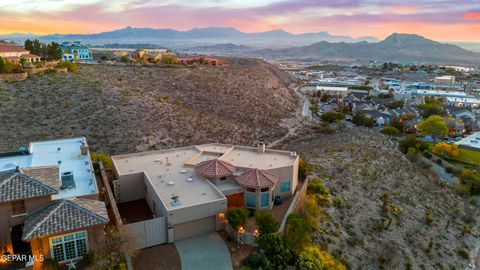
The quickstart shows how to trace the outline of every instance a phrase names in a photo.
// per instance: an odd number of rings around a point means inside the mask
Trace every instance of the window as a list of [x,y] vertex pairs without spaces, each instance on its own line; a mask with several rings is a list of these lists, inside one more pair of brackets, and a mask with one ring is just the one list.
[[280,187],[280,192],[290,192],[290,181],[283,181],[285,182],[281,182]]
[[12,215],[17,215],[26,214],[25,202],[23,200],[21,201],[14,201],[11,203],[12,207]]
[[256,208],[256,194],[251,192],[246,192],[246,207],[249,208]]
[[82,231],[84,232],[80,232],[64,235],[57,237],[50,238],[52,255],[53,258],[58,261],[64,261],[79,258],[83,256],[87,251],[87,238],[86,231]]
[[260,206],[261,208],[265,208],[269,206],[269,195],[268,191],[266,192],[261,193],[260,202]]
[[223,181],[227,179],[227,177],[221,177],[220,180]]
[[267,188],[263,188],[262,187],[261,192],[268,192],[269,190],[268,186]]

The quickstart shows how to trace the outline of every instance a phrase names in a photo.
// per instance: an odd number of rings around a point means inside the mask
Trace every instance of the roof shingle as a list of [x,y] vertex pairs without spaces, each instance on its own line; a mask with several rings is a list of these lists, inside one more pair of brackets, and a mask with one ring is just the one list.
[[255,189],[261,188],[270,187],[274,186],[277,182],[279,178],[276,176],[266,171],[258,169],[250,169],[234,179],[242,186],[248,188],[257,188]]
[[76,198],[64,199],[51,201],[43,207],[28,215],[25,221],[24,229],[22,239],[25,241],[35,238],[62,233],[70,231],[78,230],[94,226],[108,223],[108,217],[105,205],[102,201]]
[[204,161],[196,165],[195,169],[197,173],[198,174],[204,177],[211,178],[215,178],[229,176],[233,174],[236,170],[235,166],[230,163],[229,162],[217,159],[214,159],[210,160]]
[[31,198],[47,196],[51,195],[58,194],[58,191],[53,187],[48,186],[44,183],[26,175],[16,171],[8,171],[0,173],[0,202],[6,202],[22,200]]

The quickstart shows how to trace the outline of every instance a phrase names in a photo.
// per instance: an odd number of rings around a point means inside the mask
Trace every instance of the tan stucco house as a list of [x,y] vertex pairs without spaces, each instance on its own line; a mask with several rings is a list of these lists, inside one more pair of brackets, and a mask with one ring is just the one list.
[[[292,196],[298,184],[298,170],[299,156],[294,152],[266,149],[264,145],[252,147],[218,144],[207,144],[194,146],[122,155],[112,157],[115,177],[114,186],[115,199],[122,214],[122,207],[127,207],[131,203],[144,202],[147,212],[145,219],[159,219],[154,231],[161,234],[154,244],[146,233],[145,240],[140,248],[162,243],[175,241],[206,232],[212,232],[223,229],[222,219],[230,207],[243,207],[268,210],[272,208],[275,196],[286,197]],[[151,226],[143,224],[140,228]],[[134,222],[145,222],[139,219]]]
[[16,152],[0,154],[0,216],[0,242],[3,254],[29,254],[36,259],[26,262],[26,266],[32,266],[36,269],[41,269],[42,258],[53,258],[60,262],[66,262],[79,259],[89,250],[94,250],[103,243],[104,227],[109,220],[104,202],[98,200],[98,189],[85,137],[69,139],[35,142],[31,143],[28,149],[21,148]]

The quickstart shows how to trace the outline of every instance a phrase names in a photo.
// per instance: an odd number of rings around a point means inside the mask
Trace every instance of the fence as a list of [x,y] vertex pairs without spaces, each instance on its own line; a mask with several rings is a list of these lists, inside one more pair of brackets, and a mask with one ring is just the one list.
[[296,192],[288,209],[284,216],[277,232],[279,234],[283,234],[283,233],[285,229],[287,219],[289,215],[295,211],[297,211],[300,206],[301,208],[301,198],[306,195],[307,187],[308,187],[309,177],[307,177],[298,191]]
[[138,249],[141,249],[165,243],[167,242],[166,231],[166,217],[160,217],[152,219],[124,225],[129,230],[135,233],[137,237],[137,241]]

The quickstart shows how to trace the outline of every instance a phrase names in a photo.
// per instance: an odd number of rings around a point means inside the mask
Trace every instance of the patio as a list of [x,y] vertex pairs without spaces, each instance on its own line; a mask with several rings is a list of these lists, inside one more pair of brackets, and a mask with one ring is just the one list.
[[[282,204],[280,205],[274,205],[271,211],[272,214],[278,223],[280,225],[287,212],[288,209],[292,201],[293,197],[289,197],[291,198],[286,198],[284,199]],[[250,217],[249,217],[247,221],[246,228],[245,228],[247,232],[251,232],[253,233],[258,227],[255,222],[255,217],[254,216]]]
[[147,203],[144,199],[137,200],[118,204],[117,205],[122,221],[126,224],[147,220],[154,218],[154,216]]

